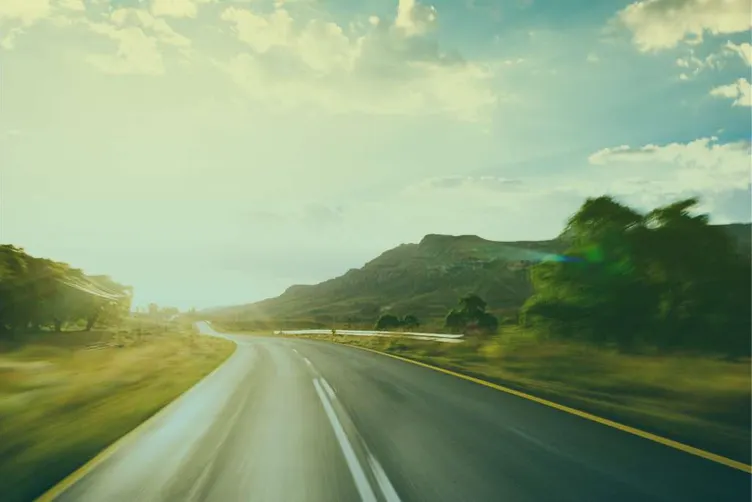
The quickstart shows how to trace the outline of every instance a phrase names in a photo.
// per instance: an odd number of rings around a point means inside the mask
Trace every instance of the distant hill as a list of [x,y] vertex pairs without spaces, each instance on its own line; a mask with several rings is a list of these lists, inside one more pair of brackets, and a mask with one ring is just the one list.
[[[251,304],[212,310],[211,316],[237,320],[274,321],[275,325],[309,327],[335,324],[370,325],[385,311],[399,315],[413,314],[424,320],[440,320],[457,303],[458,297],[469,292],[477,293],[487,301],[492,312],[503,315],[520,307],[532,293],[527,267],[534,262],[563,252],[567,245],[563,238],[540,241],[498,242],[472,235],[454,236],[429,234],[417,244],[404,244],[387,251],[358,269],[351,269],[343,275],[315,285],[292,285],[280,296]],[[722,225],[739,244],[741,250],[748,254],[752,248],[752,227],[748,224]]]

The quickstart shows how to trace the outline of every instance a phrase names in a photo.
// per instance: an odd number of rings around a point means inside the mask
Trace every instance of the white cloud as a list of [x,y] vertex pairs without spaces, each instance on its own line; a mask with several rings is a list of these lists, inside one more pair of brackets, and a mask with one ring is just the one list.
[[26,26],[30,25],[37,21],[46,17],[51,13],[52,8],[50,0],[2,0],[0,3],[0,21],[8,20],[13,21],[17,21]]
[[297,19],[281,6],[263,14],[246,8],[229,7],[222,14],[222,19],[232,24],[235,36],[251,50],[237,55],[230,60],[216,62],[249,94],[265,100],[271,99],[291,105],[312,104],[339,111],[351,111],[384,114],[446,113],[470,120],[478,119],[491,109],[499,98],[492,84],[495,68],[465,61],[457,55],[440,50],[435,40],[427,36],[436,20],[435,9],[409,1],[401,0],[394,25],[389,26],[372,18],[368,26],[354,32],[330,21]]
[[112,12],[106,22],[93,22],[89,21],[85,23],[91,32],[107,37],[117,43],[117,51],[113,54],[89,54],[86,59],[104,73],[113,74],[157,75],[165,74],[165,66],[160,44],[185,50],[191,46],[191,40],[176,32],[164,19],[156,18],[145,10],[122,8]]
[[648,145],[641,147],[622,146],[600,150],[589,157],[590,164],[606,169],[602,174],[606,181],[601,190],[630,196],[636,198],[664,199],[672,194],[694,193],[711,195],[731,190],[746,189],[750,182],[750,142],[719,143],[716,137],[696,139],[688,143],[674,143],[663,145]]
[[293,38],[292,30],[294,21],[288,12],[283,8],[277,8],[270,14],[258,14],[246,9],[231,7],[222,12],[221,19],[232,23],[238,39],[248,45],[255,51],[259,53],[266,53],[271,47],[288,47],[296,42]]
[[702,59],[696,56],[694,50],[690,49],[687,56],[676,59],[676,65],[687,70],[679,77],[683,80],[696,76],[703,71],[709,69],[719,70],[723,68],[725,61],[722,54],[711,54]]
[[162,43],[173,46],[182,47],[187,47],[191,45],[190,39],[178,33],[163,19],[154,17],[144,10],[136,9],[119,9],[110,14],[110,21],[115,25],[119,27],[133,26],[142,28],[148,32],[150,32]]
[[407,37],[426,34],[435,27],[437,20],[437,16],[436,9],[432,6],[423,5],[416,2],[416,0],[399,0],[398,4],[397,15],[393,26],[398,30],[402,31]]
[[744,62],[748,66],[752,66],[752,45],[749,43],[735,44],[729,41],[726,45],[725,49],[738,55]]
[[154,16],[168,16],[182,18],[195,18],[198,10],[196,1],[192,0],[152,0],[151,5],[151,11]]
[[589,55],[588,53],[586,60],[591,63],[596,63],[600,61],[600,59],[598,55],[594,53],[590,53]]
[[734,99],[733,106],[741,106],[748,107],[752,106],[752,88],[750,82],[744,78],[740,78],[734,83],[717,87],[711,90],[710,94],[715,97]]
[[461,189],[464,190],[498,192],[519,191],[523,184],[521,180],[508,178],[497,176],[476,176],[455,175],[427,179],[420,182],[407,188],[405,193],[411,195],[428,192],[455,190]]
[[6,36],[0,39],[0,47],[6,50],[10,50],[14,49],[17,37],[23,33],[23,29],[20,27],[14,27],[9,30]]
[[156,39],[147,35],[141,28],[134,26],[119,28],[107,23],[91,23],[90,28],[93,32],[107,37],[116,42],[118,46],[116,54],[91,54],[86,58],[90,63],[105,73],[112,74],[130,74],[153,75],[163,74],[165,70],[162,56],[158,48]]
[[82,12],[86,10],[86,7],[83,0],[58,0],[58,4],[61,8],[66,9],[73,11],[77,11]]
[[681,42],[701,42],[706,32],[713,35],[737,33],[751,29],[749,0],[641,0],[631,4],[617,14],[618,20],[632,32],[634,44],[643,52],[653,51],[675,47]]

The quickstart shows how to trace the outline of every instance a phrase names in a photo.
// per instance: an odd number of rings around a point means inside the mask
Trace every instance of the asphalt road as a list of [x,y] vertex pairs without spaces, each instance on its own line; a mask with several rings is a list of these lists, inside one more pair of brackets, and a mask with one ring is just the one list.
[[257,502],[417,501],[440,502],[606,501],[610,502],[695,501],[750,501],[750,475],[548,407],[405,362],[348,347],[301,339],[227,336],[238,341],[238,350],[222,367],[179,400],[56,499],[61,501],[124,502],[176,501]]

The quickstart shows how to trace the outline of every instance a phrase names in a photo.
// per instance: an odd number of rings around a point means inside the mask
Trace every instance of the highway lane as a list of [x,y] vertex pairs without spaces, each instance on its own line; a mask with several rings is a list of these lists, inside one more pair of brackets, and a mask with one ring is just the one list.
[[258,502],[415,501],[445,502],[480,501],[750,501],[750,475],[511,395],[407,363],[353,348],[309,340],[218,334],[204,323],[202,331],[236,340],[239,348],[227,363],[85,474],[56,500],[67,501],[249,501]]

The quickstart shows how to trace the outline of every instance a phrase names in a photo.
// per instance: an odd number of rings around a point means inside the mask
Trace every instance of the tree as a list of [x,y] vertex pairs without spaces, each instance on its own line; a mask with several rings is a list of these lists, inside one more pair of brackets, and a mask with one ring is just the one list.
[[37,330],[51,325],[55,331],[61,331],[66,323],[76,323],[86,320],[88,326],[93,325],[92,320],[102,308],[103,299],[115,303],[120,308],[124,305],[130,306],[130,295],[113,293],[116,290],[129,290],[111,280],[114,290],[106,290],[91,277],[86,276],[81,270],[72,268],[68,264],[30,256],[21,249],[5,245],[0,247],[0,333],[12,334],[25,330]]
[[450,311],[445,319],[445,327],[449,329],[453,332],[458,332],[463,331],[475,334],[486,334],[495,333],[498,329],[498,319],[494,316],[486,311],[487,304],[481,297],[476,294],[471,293],[464,296],[459,299],[459,310],[454,309]]
[[402,328],[410,329],[414,329],[420,326],[420,321],[415,315],[409,314],[403,317],[401,321]]
[[388,330],[400,328],[401,324],[399,318],[394,315],[390,314],[383,314],[378,320],[375,327],[376,330]]
[[485,312],[487,305],[485,301],[476,294],[471,293],[462,297],[459,302],[461,310],[464,314],[470,318],[474,318],[480,316],[481,313]]
[[499,322],[497,318],[491,314],[486,312],[482,312],[479,316],[477,323],[479,330],[483,333],[494,333],[498,331]]
[[466,321],[465,317],[461,311],[452,309],[447,315],[445,319],[445,327],[449,329],[451,332],[456,333],[460,332],[465,329]]
[[570,247],[560,259],[535,265],[530,272],[535,294],[523,305],[520,320],[528,326],[535,326],[546,335],[578,339],[593,343],[614,345],[624,351],[646,346],[670,350],[704,350],[748,354],[750,323],[750,260],[739,253],[730,237],[720,229],[709,224],[707,215],[691,213],[699,202],[696,198],[685,199],[653,210],[643,215],[607,197],[587,200],[576,214],[571,217],[565,232]]

